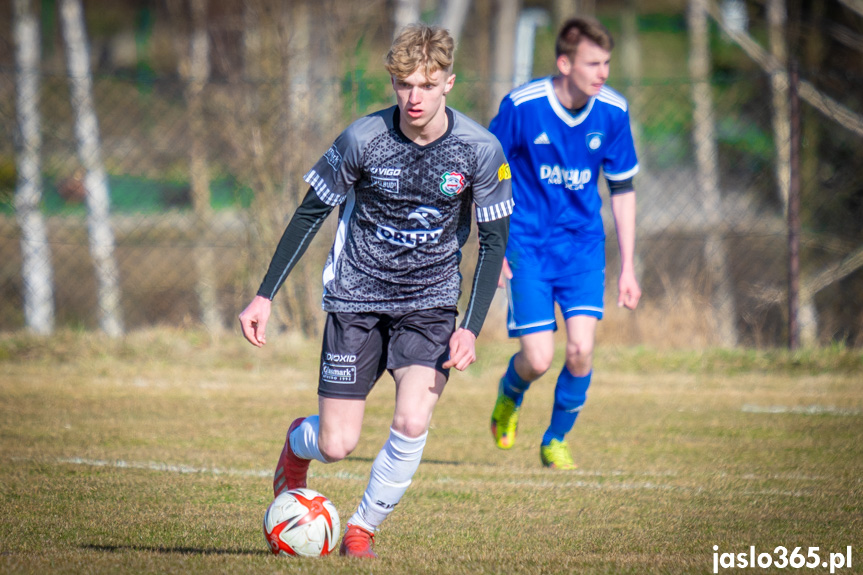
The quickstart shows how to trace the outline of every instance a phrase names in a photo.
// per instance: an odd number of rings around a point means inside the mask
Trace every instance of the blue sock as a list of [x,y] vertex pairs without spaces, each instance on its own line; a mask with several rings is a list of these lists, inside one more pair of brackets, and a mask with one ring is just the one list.
[[592,371],[585,376],[577,377],[571,374],[565,365],[558,378],[555,390],[555,397],[550,424],[542,439],[542,445],[548,445],[553,438],[563,442],[566,435],[573,427],[577,417],[586,399],[586,393],[591,381]]
[[515,401],[516,407],[520,407],[525,393],[530,386],[530,382],[523,380],[516,371],[514,366],[515,354],[509,362],[508,368],[501,381],[501,392]]

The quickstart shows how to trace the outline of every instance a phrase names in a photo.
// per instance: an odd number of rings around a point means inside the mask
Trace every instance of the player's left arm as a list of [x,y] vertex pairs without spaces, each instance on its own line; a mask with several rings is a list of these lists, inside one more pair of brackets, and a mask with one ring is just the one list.
[[512,192],[510,168],[500,143],[495,136],[471,120],[465,117],[460,125],[466,140],[476,143],[477,167],[471,186],[471,194],[474,206],[479,239],[478,257],[467,307],[460,325],[450,340],[450,359],[444,364],[444,368],[455,367],[462,371],[476,360],[475,341],[480,331],[497,288],[509,234],[509,221],[514,207]]
[[634,266],[636,215],[636,195],[634,189],[630,186],[628,190],[613,190],[611,198],[611,206],[614,219],[620,255],[621,267],[620,275],[618,279],[618,307],[625,307],[632,310],[636,308],[641,296],[641,290],[636,278]]
[[469,302],[460,326],[450,339],[450,358],[442,367],[447,368],[454,367],[462,371],[476,360],[475,341],[480,331],[497,288],[498,279],[500,275],[508,239],[509,223],[509,216],[486,222],[478,222],[479,242],[479,249]]
[[625,307],[629,309],[635,309],[641,296],[641,291],[636,278],[634,266],[636,223],[636,196],[632,182],[634,176],[639,170],[638,162],[627,108],[619,111],[611,107],[612,113],[616,114],[611,123],[616,127],[603,160],[603,169],[611,195],[611,204],[619,247],[621,263],[621,271],[618,280],[618,307]]

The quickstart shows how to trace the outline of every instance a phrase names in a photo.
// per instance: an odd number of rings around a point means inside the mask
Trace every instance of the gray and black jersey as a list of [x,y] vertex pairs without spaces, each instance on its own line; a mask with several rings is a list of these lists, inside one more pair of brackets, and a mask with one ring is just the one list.
[[[301,252],[293,246],[308,243],[308,229],[314,234],[328,212],[316,210],[312,204],[339,208],[339,222],[334,244],[328,256],[323,275],[324,290],[323,309],[329,312],[366,312],[399,313],[432,308],[456,308],[461,290],[460,251],[470,235],[472,214],[480,230],[480,255],[463,327],[469,324],[478,284],[483,288],[478,319],[470,329],[477,332],[484,317],[495,287],[503,255],[497,249],[505,247],[508,223],[513,207],[509,167],[498,140],[484,128],[458,111],[447,108],[448,128],[444,135],[427,145],[417,145],[399,130],[399,108],[395,106],[354,121],[303,178],[313,190],[293,218],[307,221],[296,226],[292,220],[258,294],[271,299]],[[490,268],[481,272],[483,264]]]
[[507,161],[497,140],[482,127],[457,111],[447,108],[448,129],[440,139],[421,147],[400,132],[397,106],[354,121],[304,177],[324,203],[340,206],[337,236],[324,270],[324,310],[342,312],[397,312],[442,307],[456,307],[460,291],[460,250],[469,237],[473,204],[478,222],[500,219],[512,213],[513,205]]

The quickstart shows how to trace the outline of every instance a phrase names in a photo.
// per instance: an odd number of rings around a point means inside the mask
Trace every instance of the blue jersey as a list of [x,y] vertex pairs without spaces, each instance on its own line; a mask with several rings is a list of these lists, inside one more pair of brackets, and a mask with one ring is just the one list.
[[533,81],[514,90],[502,100],[498,114],[492,121],[489,129],[501,142],[511,168],[513,195],[515,206],[511,219],[507,258],[515,274],[519,270],[540,278],[553,278],[593,269],[603,269],[605,264],[604,243],[605,236],[600,212],[602,203],[598,188],[600,169],[608,181],[629,180],[639,169],[630,126],[627,102],[620,94],[605,86],[575,115],[563,107],[555,95],[551,76]]

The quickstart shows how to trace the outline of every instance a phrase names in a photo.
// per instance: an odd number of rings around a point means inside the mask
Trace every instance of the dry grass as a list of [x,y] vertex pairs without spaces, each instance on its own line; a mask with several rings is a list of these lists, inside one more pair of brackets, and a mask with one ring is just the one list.
[[[314,411],[318,344],[283,335],[272,337],[266,350],[255,350],[234,335],[214,339],[202,333],[156,330],[113,341],[92,334],[62,333],[48,340],[16,335],[0,337],[0,462],[0,573],[471,573],[706,573],[712,570],[713,544],[728,552],[818,546],[822,553],[861,549],[863,477],[863,356],[842,348],[801,354],[712,351],[697,353],[607,347],[600,351],[589,402],[571,438],[580,469],[571,473],[554,473],[539,467],[538,441],[546,425],[552,394],[552,376],[537,381],[524,404],[519,442],[509,453],[495,449],[486,428],[499,374],[515,344],[490,341],[480,348],[480,360],[466,373],[454,375],[437,409],[423,463],[410,490],[377,538],[381,560],[370,565],[334,557],[288,562],[270,556],[261,534],[260,520],[270,499],[270,474],[289,420]],[[383,441],[391,415],[393,385],[386,375],[370,398],[361,445],[348,460],[327,467],[313,462],[311,486],[332,497],[344,519],[352,513],[363,491],[371,461]]]

